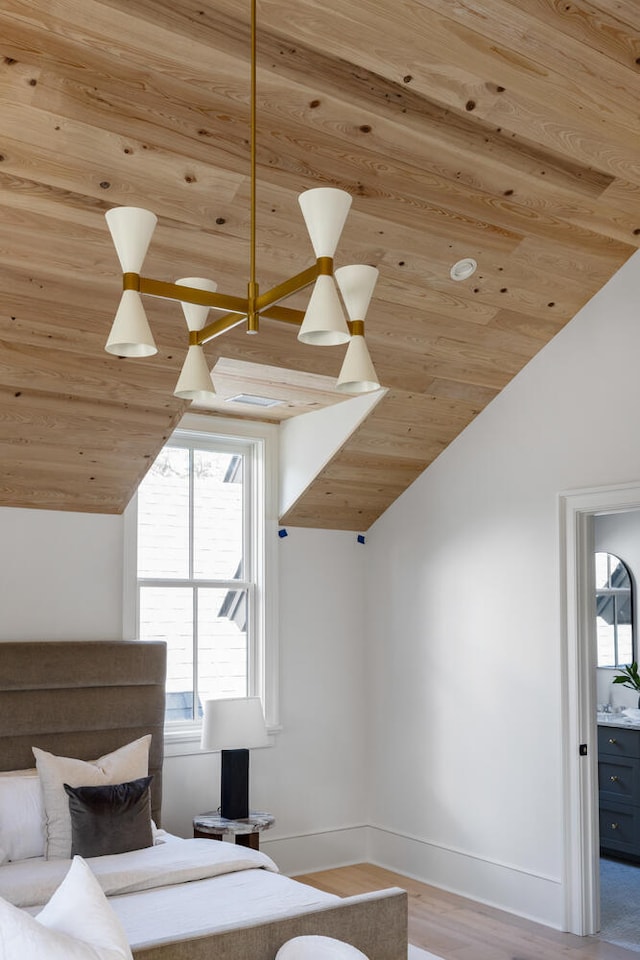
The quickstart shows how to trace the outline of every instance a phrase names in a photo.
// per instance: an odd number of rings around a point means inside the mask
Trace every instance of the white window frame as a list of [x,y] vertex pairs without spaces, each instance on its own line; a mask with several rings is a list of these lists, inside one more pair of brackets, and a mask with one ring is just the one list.
[[[262,698],[268,732],[279,730],[279,702],[278,677],[279,673],[278,618],[277,535],[278,523],[277,502],[278,426],[250,421],[230,421],[215,417],[186,414],[171,436],[171,440],[184,438],[190,442],[218,440],[224,445],[233,444],[234,438],[251,444],[252,453],[251,518],[252,553],[256,568],[249,575],[255,584],[255,617],[249,632],[248,667],[248,695]],[[137,493],[124,512],[123,617],[123,639],[137,639],[139,618],[137,564]],[[168,723],[165,727],[165,755],[180,755],[199,752],[201,721]]]

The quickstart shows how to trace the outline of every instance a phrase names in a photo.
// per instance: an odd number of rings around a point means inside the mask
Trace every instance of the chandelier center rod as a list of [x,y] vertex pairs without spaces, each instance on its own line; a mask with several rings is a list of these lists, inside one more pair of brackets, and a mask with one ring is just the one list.
[[256,306],[259,291],[256,276],[256,143],[257,137],[256,130],[257,70],[256,66],[257,56],[256,26],[257,16],[256,0],[251,0],[251,49],[250,58],[251,62],[250,71],[250,277],[248,287],[248,294],[249,308],[247,319],[247,333],[258,333],[258,314]]

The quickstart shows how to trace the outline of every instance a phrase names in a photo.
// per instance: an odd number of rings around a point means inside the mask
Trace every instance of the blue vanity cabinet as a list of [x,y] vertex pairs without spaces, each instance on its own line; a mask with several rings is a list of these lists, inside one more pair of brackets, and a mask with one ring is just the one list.
[[598,762],[600,845],[601,853],[640,861],[640,728],[618,727],[611,724],[598,725]]

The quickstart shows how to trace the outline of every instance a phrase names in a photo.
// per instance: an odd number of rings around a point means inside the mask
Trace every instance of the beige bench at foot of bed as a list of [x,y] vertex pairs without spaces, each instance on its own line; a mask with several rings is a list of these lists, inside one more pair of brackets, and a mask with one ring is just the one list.
[[358,948],[371,960],[407,960],[407,892],[398,888],[391,889],[350,897],[289,916],[238,927],[228,927],[222,931],[191,938],[154,944],[132,950],[135,960],[273,960],[278,949],[290,938],[307,935],[323,935],[347,942]]

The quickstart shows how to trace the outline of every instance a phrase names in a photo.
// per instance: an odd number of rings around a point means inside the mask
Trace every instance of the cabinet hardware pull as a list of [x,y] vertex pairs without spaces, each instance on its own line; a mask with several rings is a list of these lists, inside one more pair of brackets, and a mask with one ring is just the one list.
[[615,822],[611,824],[611,829],[613,830],[617,830],[619,827],[618,823],[615,823]]
[[616,738],[610,738],[609,741],[610,744],[616,744],[617,741]]
[[613,776],[610,776],[610,781],[614,783],[619,781],[619,777],[615,775],[611,775]]

